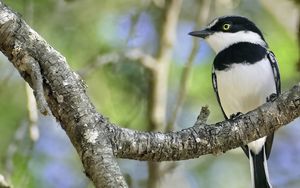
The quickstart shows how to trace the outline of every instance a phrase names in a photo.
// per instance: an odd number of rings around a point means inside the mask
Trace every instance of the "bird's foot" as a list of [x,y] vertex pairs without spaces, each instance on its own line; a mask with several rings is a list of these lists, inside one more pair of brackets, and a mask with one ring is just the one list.
[[265,99],[267,100],[265,101],[270,102],[274,102],[278,97],[279,96],[275,93],[273,93]]
[[238,113],[232,114],[230,115],[230,119],[233,120],[234,120],[240,116],[244,114],[240,112],[236,112]]

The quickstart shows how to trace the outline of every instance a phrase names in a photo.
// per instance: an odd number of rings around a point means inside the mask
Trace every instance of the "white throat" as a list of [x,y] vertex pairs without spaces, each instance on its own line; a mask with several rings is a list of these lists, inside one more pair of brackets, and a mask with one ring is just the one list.
[[260,35],[251,31],[240,31],[238,32],[232,33],[220,32],[216,32],[209,36],[205,39],[216,53],[217,53],[231,45],[236,43],[243,42],[248,42],[261,45],[261,46],[266,47],[267,47],[267,45]]

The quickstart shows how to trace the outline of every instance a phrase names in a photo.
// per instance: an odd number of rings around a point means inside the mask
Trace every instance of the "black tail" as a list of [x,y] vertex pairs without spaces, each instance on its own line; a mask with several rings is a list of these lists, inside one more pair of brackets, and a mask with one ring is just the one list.
[[249,152],[249,157],[251,169],[251,174],[254,188],[270,188],[272,187],[269,181],[269,178],[267,164],[267,159],[265,151],[265,147],[264,145],[262,149],[258,154],[254,154],[250,149]]

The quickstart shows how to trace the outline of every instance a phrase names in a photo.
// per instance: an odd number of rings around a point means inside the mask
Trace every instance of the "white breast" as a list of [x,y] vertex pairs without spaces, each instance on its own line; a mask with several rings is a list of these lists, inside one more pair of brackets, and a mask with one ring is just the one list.
[[275,83],[271,66],[267,58],[265,58],[257,63],[253,64],[233,64],[229,70],[225,71],[215,71],[217,79],[218,90],[221,103],[226,115],[229,116],[238,112],[247,113],[247,112],[256,108],[266,102],[266,98],[271,94],[276,92]]
[[[266,98],[272,94],[272,93],[276,93],[276,88],[272,70],[271,65],[266,57],[257,63],[253,64],[233,64],[232,68],[226,71],[215,71],[217,79],[217,83],[220,100],[222,106],[225,113],[227,117],[238,112],[246,113],[256,108],[266,102]],[[263,138],[249,144],[248,143],[249,148],[255,152],[260,150],[265,141],[265,138]]]

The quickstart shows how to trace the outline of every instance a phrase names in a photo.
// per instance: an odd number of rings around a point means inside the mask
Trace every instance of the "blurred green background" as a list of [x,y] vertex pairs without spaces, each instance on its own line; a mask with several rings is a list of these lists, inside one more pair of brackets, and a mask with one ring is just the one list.
[[[161,35],[160,31],[164,22],[165,0],[159,0],[7,0],[3,2],[22,15],[23,19],[55,48],[65,56],[71,67],[81,75],[88,85],[88,94],[98,110],[116,124],[133,129],[148,130],[148,119],[149,96],[151,92],[151,75],[138,61],[126,57],[125,52],[135,49],[140,49],[153,57],[157,56]],[[24,81],[2,54],[0,61],[0,174],[4,175],[16,188],[76,188],[93,187],[92,183],[85,177],[81,163],[67,136],[54,119],[50,117],[40,117],[38,121],[39,139],[34,142],[30,136],[27,100]],[[299,57],[297,34],[299,19],[299,7],[294,1],[280,0],[184,0],[182,5],[175,33],[176,37],[168,75],[167,102],[166,116],[170,120],[178,95],[178,90],[183,69],[192,50],[193,40],[187,33],[193,30],[196,22],[200,22],[199,29],[217,16],[237,14],[245,16],[254,21],[263,32],[279,63],[282,79],[283,91],[288,89],[300,80],[300,75],[296,68]],[[218,156],[202,156],[198,159],[178,162],[175,166],[169,163],[163,163],[162,166],[173,166],[160,177],[159,187],[213,188],[217,187],[232,188],[250,187],[250,175],[248,161],[240,148]],[[179,129],[193,125],[201,106],[208,105],[211,112],[208,122],[213,123],[223,119],[212,89],[210,72],[214,54],[205,42],[198,40],[200,47],[193,61],[185,99],[177,119],[175,129]],[[299,125],[282,128],[276,134],[269,165],[271,181],[275,187],[300,188],[300,123],[299,119],[291,123]],[[123,159],[118,161],[131,187],[146,187],[148,174],[147,163]],[[196,19],[198,12],[203,10],[203,16],[200,21]]]

